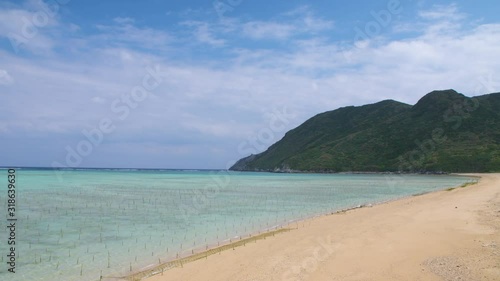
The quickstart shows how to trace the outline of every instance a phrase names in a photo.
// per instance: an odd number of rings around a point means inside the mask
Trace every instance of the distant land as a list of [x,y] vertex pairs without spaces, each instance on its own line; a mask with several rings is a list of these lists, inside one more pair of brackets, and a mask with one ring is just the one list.
[[474,97],[467,97],[451,89],[432,92],[424,96],[413,106],[393,100],[385,100],[377,103],[357,107],[349,106],[318,114],[296,128],[291,130],[280,140],[261,153],[242,158],[233,165],[229,170],[242,171],[298,172],[413,172],[417,173],[482,172],[500,172],[500,92]]

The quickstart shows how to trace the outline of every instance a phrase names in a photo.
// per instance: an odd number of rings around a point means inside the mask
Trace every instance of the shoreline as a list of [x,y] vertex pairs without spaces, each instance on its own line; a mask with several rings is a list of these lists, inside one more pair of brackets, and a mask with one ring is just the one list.
[[[408,195],[387,200],[372,202],[360,205],[334,210],[330,212],[312,215],[308,217],[291,220],[284,224],[273,226],[255,233],[232,237],[239,240],[236,241],[228,239],[222,243],[205,248],[201,247],[196,249],[193,249],[191,253],[186,256],[182,256],[156,265],[152,264],[136,271],[126,276],[119,280],[127,280],[131,281],[140,280],[148,280],[158,274],[162,274],[171,269],[177,267],[183,267],[184,264],[203,258],[207,258],[215,253],[219,253],[232,248],[233,250],[238,247],[250,242],[256,242],[269,236],[285,232],[292,231],[299,228],[299,224],[304,225],[320,218],[335,215],[343,215],[356,209],[369,208],[380,205],[384,205],[418,196],[453,190],[459,188],[477,184],[482,177],[475,174],[457,174],[451,173],[446,175],[474,178],[477,180],[468,182],[462,185],[449,188],[443,188],[438,190],[416,194]],[[438,176],[442,174],[434,174]]]
[[[365,212],[372,213],[381,208],[390,208],[394,205],[398,205],[405,204],[406,201],[425,201],[429,199],[426,197],[447,197],[443,194],[459,192],[475,189],[475,187],[484,185],[484,179],[486,178],[488,182],[493,178],[498,177],[500,174],[464,174],[455,174],[453,175],[480,178],[474,185],[467,184],[465,188],[461,188],[459,186],[449,189],[444,189],[423,194],[412,195],[376,203],[363,206],[360,205],[352,208],[341,210],[327,214],[318,215],[313,217],[291,222],[286,225],[280,226],[283,228],[278,230],[286,229],[286,232],[266,241],[257,243],[253,243],[251,247],[240,248],[233,252],[237,255],[240,256],[238,252],[243,250],[248,251],[249,248],[256,248],[259,252],[263,251],[264,245],[259,245],[264,243],[268,244],[271,239],[274,242],[280,242],[280,240],[288,240],[300,243],[300,239],[297,241],[298,232],[307,232],[307,228],[305,225],[317,224],[322,221],[329,220],[336,217],[348,217],[353,216],[354,213]],[[160,275],[154,275],[145,279],[133,279],[133,275],[137,278],[140,272],[127,276],[126,280],[145,280],[149,281],[166,280],[176,280],[177,276],[183,276],[182,280],[197,280],[187,278],[183,275],[192,275],[185,267],[195,268],[193,274],[200,271],[204,266],[198,265],[204,261],[196,261],[184,266],[180,272],[180,268],[173,268],[164,272],[168,274]],[[207,258],[211,255],[207,253],[222,247],[229,249],[233,248],[232,244],[238,243],[238,241],[210,249],[194,254],[194,256],[198,255],[204,257],[208,262],[220,264],[231,263],[231,261],[224,257],[224,261],[215,261],[220,258],[218,257]],[[226,253],[222,250],[218,251],[219,256],[231,255]],[[201,280],[212,280],[208,277],[216,278],[212,275],[203,276],[207,278]],[[272,235],[273,231],[261,234],[269,236]],[[285,271],[286,275],[294,276],[289,272]],[[158,269],[165,266],[163,264],[156,267]],[[254,251],[253,255],[262,256]],[[293,223],[297,225],[297,227],[292,227]],[[149,270],[150,272],[154,271],[154,268]],[[319,236],[313,232],[312,235]],[[245,279],[234,279],[237,280],[247,280]],[[156,272],[161,274],[161,270]],[[297,280],[292,278],[287,280]],[[249,239],[247,237],[241,240]],[[190,258],[188,257],[184,257],[183,259]],[[176,262],[174,261],[170,261],[169,263]],[[302,227],[298,226],[302,223]],[[309,279],[313,281],[317,279]],[[372,208],[365,208],[367,207],[374,207]],[[168,279],[171,277],[175,279]],[[256,241],[260,239],[255,239]],[[235,245],[234,247],[239,247]],[[229,251],[230,253],[234,251]]]
[[224,251],[237,248],[253,242],[257,242],[259,240],[266,239],[267,237],[274,236],[281,233],[291,231],[293,228],[281,228],[272,230],[245,238],[239,237],[240,239],[229,243],[225,243],[221,245],[208,249],[183,257],[169,261],[160,264],[132,274],[122,278],[125,280],[135,281],[150,277],[159,274],[163,274],[167,270],[177,267],[181,267],[185,264],[196,261],[200,259],[206,259],[210,256],[217,254],[219,254]]

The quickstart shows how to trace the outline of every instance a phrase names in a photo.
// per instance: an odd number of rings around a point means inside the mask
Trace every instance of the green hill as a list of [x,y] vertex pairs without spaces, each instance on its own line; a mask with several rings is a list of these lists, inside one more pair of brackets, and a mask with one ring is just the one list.
[[470,98],[451,90],[432,92],[424,96],[413,106],[391,100],[387,100],[372,104],[358,107],[350,106],[319,114],[311,118],[298,127],[290,131],[279,141],[268,148],[265,152],[243,158],[233,165],[230,170],[290,172],[297,171],[320,172],[342,172],[353,171],[376,172],[394,171],[410,172],[500,172],[500,93],[486,95]]

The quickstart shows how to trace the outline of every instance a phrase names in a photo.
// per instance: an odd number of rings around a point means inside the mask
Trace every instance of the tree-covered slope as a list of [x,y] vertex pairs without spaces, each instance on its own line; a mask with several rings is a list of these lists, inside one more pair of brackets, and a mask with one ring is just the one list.
[[390,100],[358,107],[350,106],[319,114],[311,118],[298,127],[290,131],[279,141],[262,153],[241,159],[230,169],[235,170],[264,171],[301,171],[324,172],[361,171],[410,171],[481,172],[500,171],[500,93],[469,98],[452,90],[430,92],[413,106]]

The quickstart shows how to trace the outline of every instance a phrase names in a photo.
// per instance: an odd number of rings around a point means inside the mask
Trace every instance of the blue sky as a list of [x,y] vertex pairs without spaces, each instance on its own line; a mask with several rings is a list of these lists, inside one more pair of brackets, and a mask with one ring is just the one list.
[[318,113],[349,105],[359,105],[392,99],[412,104],[431,90],[453,88],[469,96],[500,91],[500,22],[496,14],[500,9],[498,1],[421,1],[401,0],[365,1],[258,1],[238,0],[202,1],[92,1],[62,0],[40,1],[0,1],[0,166],[124,167],[163,168],[225,168],[241,157],[264,150],[291,129]]

